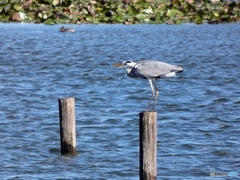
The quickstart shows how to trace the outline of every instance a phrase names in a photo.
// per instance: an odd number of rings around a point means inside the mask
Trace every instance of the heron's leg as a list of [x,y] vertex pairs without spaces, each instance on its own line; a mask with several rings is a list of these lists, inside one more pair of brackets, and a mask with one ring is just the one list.
[[155,84],[154,86],[153,81],[152,79],[149,79],[150,85],[151,86],[152,94],[149,102],[147,108],[147,112],[148,110],[148,109],[151,104],[153,97],[156,93],[155,92],[155,87],[154,89]]
[[148,111],[148,110],[151,105],[152,100],[153,98],[153,94],[152,94],[149,102],[147,106],[146,111]]
[[159,92],[156,85],[155,80],[156,79],[153,79],[153,83],[155,91],[155,98],[153,106],[153,110],[155,110],[156,103],[158,96]]

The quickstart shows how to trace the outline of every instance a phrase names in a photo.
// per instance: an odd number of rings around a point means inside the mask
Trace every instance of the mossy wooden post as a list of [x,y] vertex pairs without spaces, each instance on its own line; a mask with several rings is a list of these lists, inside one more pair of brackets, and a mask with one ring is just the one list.
[[157,178],[157,112],[149,112],[145,111],[147,112],[142,112],[139,114],[140,136],[140,180],[156,180]]
[[63,99],[59,99],[59,107],[60,125],[60,130],[61,148],[61,154],[75,154],[76,152],[76,137],[75,118],[75,102],[74,98],[65,98]]

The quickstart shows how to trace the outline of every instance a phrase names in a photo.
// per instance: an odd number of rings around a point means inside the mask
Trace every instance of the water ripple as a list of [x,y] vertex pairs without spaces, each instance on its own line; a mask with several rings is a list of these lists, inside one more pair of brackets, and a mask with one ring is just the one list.
[[[224,24],[216,26],[187,24],[179,26],[153,25],[138,25],[134,26],[114,25],[71,25],[76,29],[76,33],[66,34],[59,33],[60,25],[49,26],[23,23],[19,24],[1,24],[1,44],[0,78],[1,100],[0,142],[1,142],[0,175],[1,179],[104,179],[115,179],[124,180],[139,179],[138,171],[139,165],[139,130],[138,113],[146,109],[151,93],[148,81],[131,79],[126,76],[124,70],[114,68],[111,64],[126,60],[155,59],[182,66],[185,71],[176,78],[164,79],[157,82],[160,92],[157,105],[158,117],[158,179],[192,179],[209,177],[210,171],[225,172],[238,172],[239,166],[240,100],[239,43],[236,39],[239,35],[239,24]],[[76,102],[77,138],[77,156],[72,157],[60,156],[60,147],[58,107],[58,98],[75,97]]]

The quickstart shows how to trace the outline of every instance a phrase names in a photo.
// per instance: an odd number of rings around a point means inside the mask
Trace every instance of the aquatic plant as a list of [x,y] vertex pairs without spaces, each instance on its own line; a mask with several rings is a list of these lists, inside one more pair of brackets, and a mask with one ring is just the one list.
[[122,23],[126,24],[145,23],[156,23],[179,24],[186,22],[194,22],[198,24],[205,22],[213,24],[224,22],[240,22],[240,1],[235,2],[219,0],[173,0],[169,1],[153,0],[84,0],[80,1],[74,0],[0,0],[0,21],[4,22],[15,21],[20,21],[40,23],[50,24],[65,23],[79,24],[84,23]]

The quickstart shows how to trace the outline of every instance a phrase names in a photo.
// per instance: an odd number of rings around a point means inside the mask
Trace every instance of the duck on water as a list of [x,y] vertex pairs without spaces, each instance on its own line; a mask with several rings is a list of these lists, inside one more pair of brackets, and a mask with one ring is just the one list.
[[60,32],[75,32],[75,29],[71,28],[65,28],[63,25],[60,29]]

